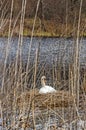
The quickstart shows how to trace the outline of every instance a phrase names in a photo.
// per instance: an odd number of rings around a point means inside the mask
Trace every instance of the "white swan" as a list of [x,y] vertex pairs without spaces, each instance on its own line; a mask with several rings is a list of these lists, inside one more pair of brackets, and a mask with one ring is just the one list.
[[45,93],[51,93],[56,92],[56,90],[50,86],[47,86],[46,83],[46,78],[47,77],[43,76],[42,75],[41,80],[42,87],[39,91],[40,94]]

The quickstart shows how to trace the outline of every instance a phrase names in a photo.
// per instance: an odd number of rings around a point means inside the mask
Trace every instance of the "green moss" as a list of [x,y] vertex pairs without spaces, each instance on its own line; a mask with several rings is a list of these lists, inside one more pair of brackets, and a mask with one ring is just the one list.
[[84,31],[83,36],[86,37],[86,32],[85,33]]
[[28,29],[24,29],[23,34],[24,36],[28,36],[29,34]]

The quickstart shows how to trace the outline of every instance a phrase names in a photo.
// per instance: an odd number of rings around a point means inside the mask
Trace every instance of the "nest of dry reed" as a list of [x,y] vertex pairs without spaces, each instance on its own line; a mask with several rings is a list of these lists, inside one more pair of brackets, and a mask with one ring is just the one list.
[[19,96],[16,101],[18,102],[16,102],[18,106],[18,107],[22,108],[23,104],[26,106],[27,105],[32,105],[34,102],[34,107],[37,107],[41,109],[47,108],[50,107],[48,108],[61,107],[67,107],[72,105],[73,103],[73,96],[71,95],[66,91],[58,91],[55,93],[40,94],[39,95],[38,90],[33,91],[32,89],[32,91],[24,93]]

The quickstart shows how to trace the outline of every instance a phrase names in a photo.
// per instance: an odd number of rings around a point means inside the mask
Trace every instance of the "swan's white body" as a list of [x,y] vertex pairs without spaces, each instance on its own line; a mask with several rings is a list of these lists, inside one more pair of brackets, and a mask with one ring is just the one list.
[[45,86],[40,89],[39,93],[51,93],[56,92],[56,90],[50,86],[45,85]]
[[44,76],[42,76],[41,81],[42,87],[39,91],[40,94],[47,93],[51,93],[56,92],[56,90],[50,86],[49,86],[45,84],[46,82],[46,77]]

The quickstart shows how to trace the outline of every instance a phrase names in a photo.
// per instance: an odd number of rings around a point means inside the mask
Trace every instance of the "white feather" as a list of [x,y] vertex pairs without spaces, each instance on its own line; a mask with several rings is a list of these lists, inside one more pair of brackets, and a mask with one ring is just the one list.
[[41,88],[39,92],[40,94],[43,93],[51,93],[56,92],[56,90],[50,86],[45,85],[45,86]]

